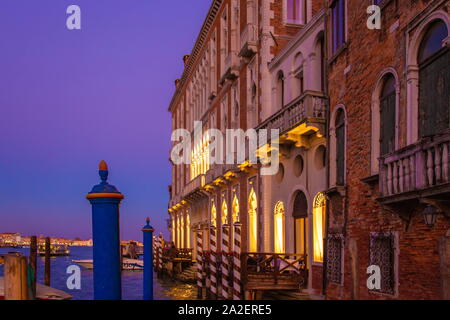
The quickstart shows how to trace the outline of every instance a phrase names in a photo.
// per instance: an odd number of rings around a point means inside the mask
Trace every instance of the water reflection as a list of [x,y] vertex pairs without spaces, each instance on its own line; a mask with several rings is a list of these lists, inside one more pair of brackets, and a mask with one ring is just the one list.
[[[68,276],[66,273],[67,267],[73,264],[72,260],[81,260],[92,259],[92,248],[80,247],[71,247],[71,255],[67,257],[59,257],[51,259],[51,286],[57,289],[65,291],[72,295],[74,300],[93,300],[93,274],[92,270],[82,269],[81,286],[81,290],[68,290],[66,283]],[[189,300],[196,299],[196,290],[195,285],[191,284],[182,283],[168,279],[157,279],[156,274],[154,276],[154,300]],[[124,271],[122,274],[122,295],[124,300],[141,300],[143,293],[143,271]],[[44,258],[38,256],[38,282],[43,283]],[[0,248],[0,254],[5,254],[12,251],[19,252],[24,255],[28,255],[29,249],[18,249]],[[0,266],[0,277],[3,277],[3,266]]]

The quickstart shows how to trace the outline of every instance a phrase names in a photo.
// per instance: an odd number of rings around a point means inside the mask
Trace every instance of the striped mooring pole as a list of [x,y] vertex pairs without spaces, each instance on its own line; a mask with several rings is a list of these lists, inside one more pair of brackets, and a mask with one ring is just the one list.
[[122,271],[119,224],[119,206],[124,196],[118,191],[116,187],[111,185],[107,182],[108,174],[108,168],[105,161],[101,161],[99,167],[99,174],[102,182],[98,185],[94,186],[92,190],[86,197],[90,202],[92,206],[93,249],[94,273],[94,300],[120,300],[122,296],[121,293],[121,269]]
[[158,240],[159,245],[158,258],[158,268],[161,275],[162,277],[163,267],[163,243],[164,241],[162,233],[160,233],[159,238],[159,242]]
[[233,266],[233,300],[242,300],[242,296],[241,265],[241,233],[242,225],[239,221],[234,224],[234,243]]
[[218,271],[217,254],[217,228],[213,225],[211,225],[210,228],[210,283],[211,299],[217,299],[218,287],[217,275]]
[[198,296],[197,294],[198,299],[202,299],[203,297],[203,292],[202,294],[203,286],[203,234],[201,229],[196,230],[197,238],[196,236],[197,246],[197,254],[196,258],[197,262],[196,261],[197,269],[197,280]]
[[229,298],[230,276],[230,272],[229,245],[230,229],[230,225],[224,224],[222,227],[222,260],[221,264],[222,278],[222,295],[223,299],[228,300]]
[[143,300],[153,300],[153,234],[154,228],[150,224],[150,220],[148,217],[146,220],[146,225],[142,229],[143,234],[144,254],[144,265],[143,286]]
[[156,270],[156,249],[157,241],[156,243],[156,238],[153,234],[152,239],[152,247],[153,257],[152,261],[154,269]]

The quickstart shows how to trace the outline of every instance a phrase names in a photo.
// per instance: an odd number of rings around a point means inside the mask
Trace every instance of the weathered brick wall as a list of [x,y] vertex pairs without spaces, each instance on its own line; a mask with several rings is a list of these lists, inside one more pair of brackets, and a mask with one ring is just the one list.
[[[392,213],[382,209],[377,201],[378,193],[378,185],[371,187],[360,180],[371,175],[370,165],[371,149],[371,102],[373,91],[381,72],[389,67],[394,68],[399,76],[400,86],[399,123],[399,147],[406,146],[406,103],[405,54],[406,40],[405,33],[408,22],[422,11],[424,7],[433,1],[398,1],[392,0],[382,10],[382,30],[370,30],[366,27],[367,15],[367,3],[363,1],[350,1],[348,8],[348,37],[347,48],[329,64],[329,84],[330,106],[332,111],[338,104],[344,104],[347,114],[346,178],[347,176],[346,219],[347,223],[345,243],[344,282],[343,287],[331,283],[327,289],[327,299],[349,299],[353,298],[368,299],[438,299],[442,297],[440,269],[439,242],[450,227],[450,221],[441,215],[433,229],[424,224],[422,215],[416,212],[407,231],[407,224],[401,220],[396,212]],[[369,237],[371,232],[383,231],[398,231],[399,242],[398,271],[398,296],[388,296],[369,293],[366,284],[367,278],[366,269],[369,264]],[[349,239],[355,239],[357,246],[356,252],[358,264],[356,272],[352,273]],[[358,288],[355,296],[351,293],[355,282]],[[334,214],[331,209],[331,219]]]

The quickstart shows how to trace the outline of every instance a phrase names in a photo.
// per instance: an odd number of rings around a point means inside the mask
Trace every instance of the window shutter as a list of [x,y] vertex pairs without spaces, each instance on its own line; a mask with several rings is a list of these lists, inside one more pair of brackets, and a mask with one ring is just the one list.
[[445,51],[425,63],[420,68],[419,93],[419,102],[420,132],[421,137],[432,135],[439,133],[450,127],[450,119],[449,115],[450,111],[450,69],[449,65],[450,57],[450,50],[443,50]]

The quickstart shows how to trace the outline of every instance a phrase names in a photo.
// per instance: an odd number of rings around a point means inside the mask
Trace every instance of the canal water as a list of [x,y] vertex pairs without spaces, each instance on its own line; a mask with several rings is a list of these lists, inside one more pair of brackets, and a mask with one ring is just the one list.
[[[66,282],[70,275],[66,273],[67,267],[74,264],[71,260],[81,260],[92,259],[92,247],[70,247],[71,253],[69,257],[51,257],[51,287],[62,290],[72,295],[74,300],[93,300],[93,271],[81,268],[81,290],[68,290]],[[157,279],[155,274],[154,279],[154,296],[155,300],[191,300],[196,299],[196,291],[194,285],[179,282],[167,279],[162,280]],[[122,271],[122,296],[124,300],[142,300],[143,288],[143,271]],[[44,273],[44,258],[38,256],[38,276],[37,278],[39,283],[43,283]],[[0,255],[10,252],[18,252],[28,256],[29,249],[0,248]],[[0,277],[3,277],[3,266],[0,266]]]

